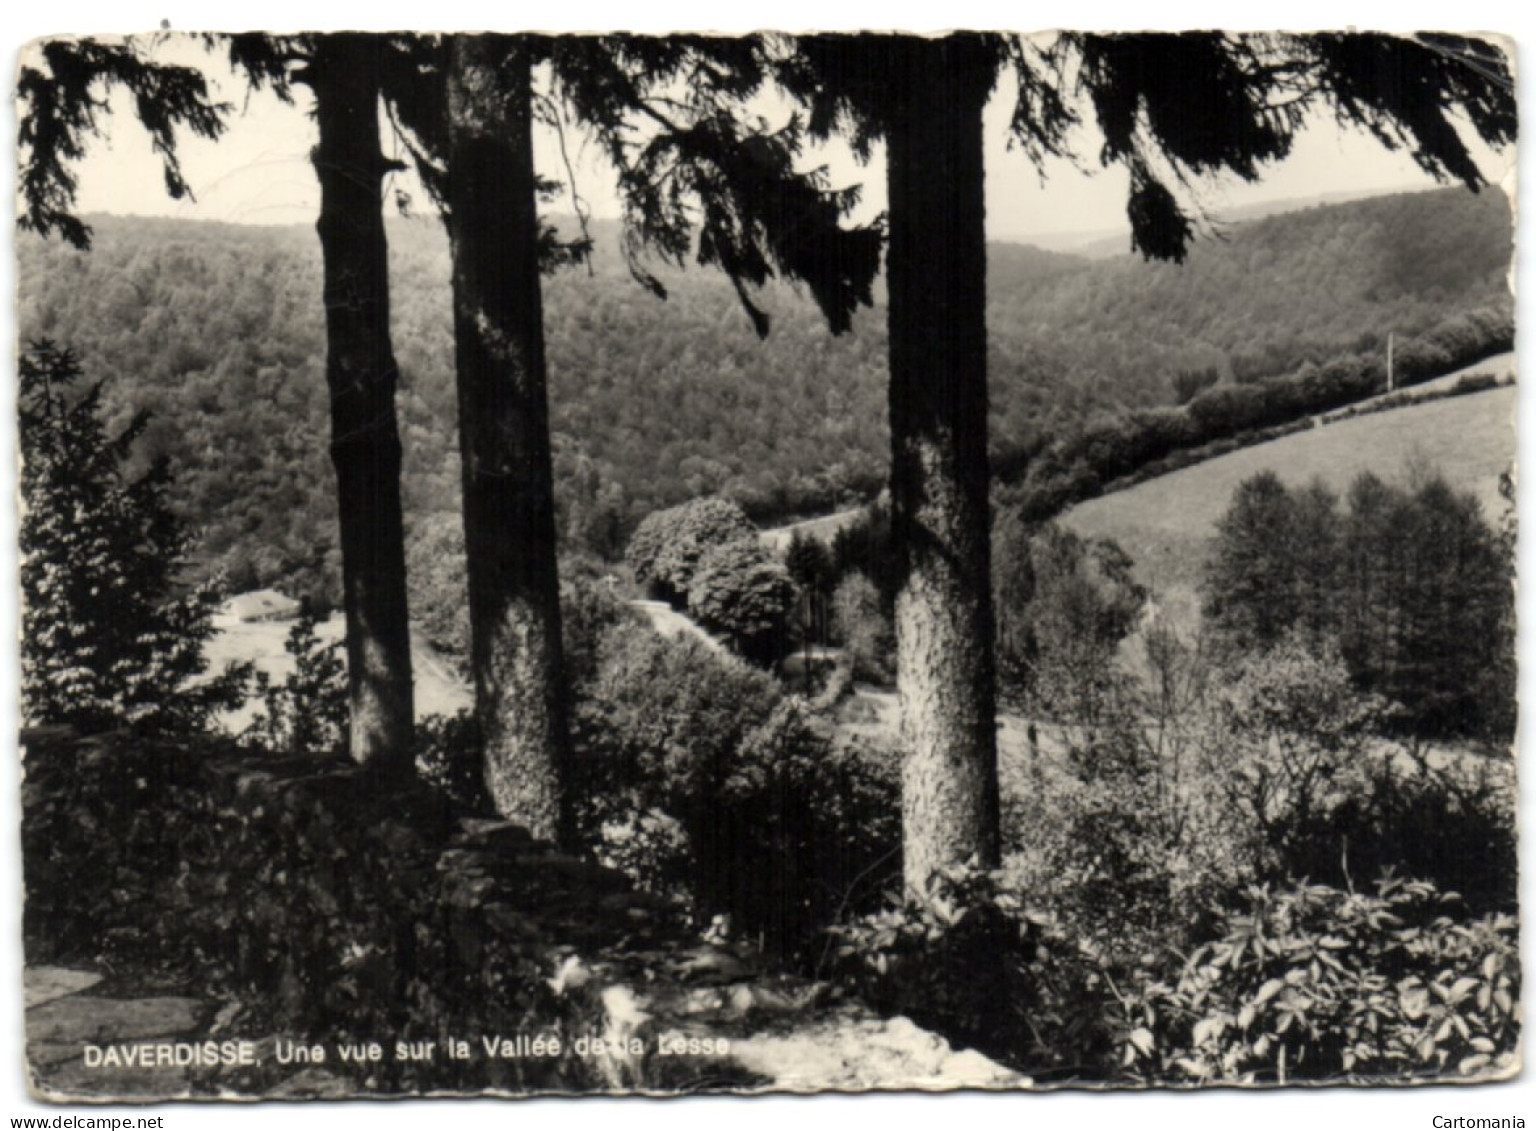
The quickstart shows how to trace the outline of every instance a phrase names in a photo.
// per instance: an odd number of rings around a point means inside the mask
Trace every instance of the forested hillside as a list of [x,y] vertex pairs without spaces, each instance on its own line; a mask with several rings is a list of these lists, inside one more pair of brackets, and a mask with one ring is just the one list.
[[[989,299],[993,448],[1008,464],[1098,417],[1136,406],[1172,403],[1201,381],[1251,381],[1380,346],[1389,330],[1415,336],[1470,310],[1509,311],[1510,214],[1503,194],[1451,190],[1372,199],[1265,218],[1195,248],[1184,266],[1078,258],[1005,243],[989,249]],[[145,450],[175,460],[180,509],[204,530],[202,561],[233,570],[236,585],[279,583],[323,595],[335,574],[334,518],[325,438],[324,341],[317,240],[309,228],[255,228],[156,220],[96,218],[96,247],[87,255],[27,237],[18,239],[22,338],[51,337],[80,351],[93,373],[107,375],[118,420],[143,407],[155,413]],[[887,455],[883,307],[857,316],[852,335],[831,338],[808,299],[777,289],[766,297],[773,333],[759,342],[726,281],[705,271],[658,271],[671,296],[663,303],[633,281],[618,256],[615,228],[599,224],[592,268],[566,270],[546,283],[546,313],[562,536],[600,552],[615,554],[638,519],[655,508],[709,492],[733,497],[758,519],[817,512],[873,494],[883,481]],[[417,532],[457,510],[459,489],[445,243],[435,219],[392,222],[395,345],[403,373],[400,411],[406,454],[406,505]]]

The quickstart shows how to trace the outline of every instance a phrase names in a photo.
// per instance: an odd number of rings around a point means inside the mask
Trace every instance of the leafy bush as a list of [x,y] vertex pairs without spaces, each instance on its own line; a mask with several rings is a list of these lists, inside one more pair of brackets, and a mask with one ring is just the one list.
[[1030,973],[1039,954],[1040,936],[1049,925],[1048,918],[1024,910],[1021,901],[992,875],[967,865],[935,871],[920,899],[891,895],[885,908],[833,926],[835,968],[842,979],[882,1012],[903,1014],[956,1038],[998,1051],[1022,1054],[1023,1016],[1039,1005]]
[[855,571],[841,579],[832,595],[832,617],[833,627],[843,647],[845,663],[855,678],[885,685],[893,683],[895,663],[895,639],[891,616],[883,605],[876,587],[862,572]]
[[1198,948],[1172,982],[1146,984],[1131,1015],[1141,1022],[1126,1033],[1123,1058],[1127,1069],[1150,1080],[1188,1079],[1205,1083],[1285,1083],[1296,1080],[1365,1082],[1506,1074],[1514,1070],[1519,1030],[1519,973],[1516,921],[1502,914],[1471,921],[1452,916],[1458,900],[1427,883],[1386,878],[1369,894],[1304,884],[1281,890],[1253,889],[1247,907],[1228,916],[1218,937]]
[[1372,895],[1311,884],[1249,888],[1241,904],[1224,913],[1186,959],[1168,952],[1128,965],[1072,933],[1000,875],[962,866],[937,874],[923,898],[902,901],[834,929],[839,976],[875,1004],[969,1041],[1043,1080],[1062,1079],[1212,1084],[1347,1081],[1364,1083],[1508,1074],[1517,1066],[1520,986],[1516,920],[1503,914],[1472,920],[1459,913],[1459,900],[1427,883],[1383,878]]
[[606,580],[590,578],[564,573],[560,588],[564,676],[567,686],[574,691],[595,677],[600,660],[600,646],[606,634],[618,624],[640,624],[639,615],[621,599]]
[[1256,833],[1251,869],[1258,875],[1297,875],[1321,853],[1348,851],[1339,842],[1319,842],[1319,830],[1338,828],[1358,812],[1359,799],[1366,794],[1372,737],[1379,729],[1384,707],[1380,700],[1357,692],[1337,651],[1325,647],[1314,651],[1292,636],[1265,655],[1242,658],[1228,676],[1229,682],[1214,694],[1202,744],[1201,772],[1217,783],[1232,814]]
[[1438,766],[1414,743],[1400,751],[1380,751],[1349,778],[1354,786],[1336,807],[1296,826],[1286,868],[1291,873],[1338,885],[1349,885],[1352,875],[1368,876],[1391,870],[1434,882],[1440,888],[1458,893],[1472,913],[1513,912],[1517,905],[1518,859],[1516,817],[1517,792],[1514,767],[1508,760],[1455,754]]
[[1093,728],[1071,739],[1059,761],[1036,752],[1024,773],[1011,782],[1003,803],[1004,873],[1009,887],[1028,893],[1033,906],[1050,912],[1072,936],[1113,962],[1132,966],[1146,956],[1189,947],[1209,925],[1215,911],[1241,883],[1252,880],[1261,850],[1257,830],[1234,810],[1218,781],[1201,775],[1189,750],[1181,762],[1172,745],[1133,725]]
[[626,560],[632,568],[637,582],[647,586],[661,598],[680,604],[686,597],[701,558],[710,548],[757,536],[757,530],[738,505],[726,499],[709,496],[649,515],[639,525],[626,550]]
[[163,459],[136,473],[134,448],[150,423],[147,413],[136,414],[121,432],[110,436],[102,418],[102,383],[75,391],[84,374],[74,354],[43,340],[20,357],[21,530],[22,694],[25,715],[31,723],[67,724],[89,732],[128,724],[145,733],[188,733],[206,729],[215,713],[236,708],[244,696],[250,667],[230,667],[213,679],[205,678],[204,646],[214,633],[211,618],[219,596],[212,583],[187,590],[180,581],[191,542],[169,503],[171,475]]
[[796,588],[783,564],[766,552],[754,536],[710,548],[700,557],[687,592],[688,611],[705,626],[723,635],[735,651],[753,662],[766,667],[779,660],[788,649],[788,620],[797,600]]
[[295,667],[280,684],[274,685],[267,672],[256,673],[256,688],[262,707],[241,737],[274,753],[292,756],[339,755],[346,751],[349,720],[349,706],[346,665],[341,639],[325,643],[318,637],[316,616],[306,608],[289,631],[284,647]]
[[602,857],[650,887],[688,903],[700,923],[724,914],[739,932],[788,957],[809,955],[819,930],[879,889],[882,865],[894,870],[900,833],[896,766],[861,750],[836,748],[820,722],[769,677],[694,642],[666,640],[645,627],[623,622],[604,634],[594,677],[578,690],[572,719],[581,774],[579,826]]
[[419,720],[414,729],[414,763],[419,779],[462,812],[487,813],[491,811],[483,770],[483,742],[478,723],[472,711],[463,710],[452,716],[431,715]]
[[[246,1031],[287,1033],[332,1041],[370,1041],[389,1033],[403,1040],[441,1040],[444,1035],[555,1029],[571,1036],[592,1031],[594,1018],[549,979],[562,956],[526,882],[514,907],[505,890],[488,890],[485,858],[458,839],[447,809],[432,794],[339,762],[279,761],[208,739],[193,743],[106,738],[89,742],[39,736],[27,741],[22,823],[28,961],[96,963],[158,983],[186,982],[235,1006]],[[327,1065],[369,1091],[598,1086],[579,1057],[552,1059]],[[253,1090],[278,1084],[280,1078],[253,1081]],[[566,893],[579,882],[565,871]]]

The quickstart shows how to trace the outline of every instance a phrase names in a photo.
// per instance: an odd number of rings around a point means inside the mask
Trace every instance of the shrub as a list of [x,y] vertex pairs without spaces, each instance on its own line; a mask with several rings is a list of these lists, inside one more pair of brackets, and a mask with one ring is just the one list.
[[895,901],[888,909],[856,918],[834,930],[839,976],[886,1012],[900,1012],[1012,1063],[1041,1082],[1057,1079],[1213,1084],[1283,1084],[1295,1081],[1376,1083],[1508,1075],[1516,1066],[1519,1030],[1519,972],[1516,920],[1501,914],[1471,920],[1459,913],[1458,900],[1425,883],[1383,878],[1370,895],[1312,884],[1250,888],[1240,905],[1226,911],[1186,959],[1165,952],[1129,966],[1066,929],[1001,876],[961,866],[936,875],[922,899]]
[[472,711],[462,710],[453,716],[431,715],[417,721],[414,730],[414,762],[418,778],[460,812],[487,813],[492,811],[484,776],[483,741],[478,723]]
[[899,813],[895,765],[857,750],[839,748],[799,699],[785,697],[773,679],[698,643],[667,640],[642,626],[619,624],[603,636],[595,676],[577,692],[573,721],[581,773],[579,826],[600,855],[647,885],[688,903],[699,923],[727,915],[737,931],[788,957],[808,955],[819,932],[843,909],[878,891],[880,861],[896,867]]
[[1221,785],[1236,816],[1256,829],[1261,857],[1252,862],[1261,875],[1295,874],[1302,855],[1318,852],[1312,838],[1317,828],[1337,826],[1339,815],[1365,792],[1372,737],[1379,728],[1385,707],[1380,699],[1357,692],[1337,651],[1325,647],[1315,651],[1292,636],[1268,653],[1241,659],[1214,700],[1215,719],[1206,737],[1202,770]]
[[[96,963],[154,984],[187,983],[232,1005],[238,1029],[328,1041],[440,1040],[446,1035],[558,1030],[568,1039],[591,1031],[599,1015],[550,981],[569,942],[547,893],[540,902],[538,864],[521,865],[516,844],[501,854],[458,834],[445,807],[432,794],[346,763],[286,762],[230,748],[214,739],[138,741],[111,735],[89,742],[39,737],[27,742],[22,824],[28,961]],[[591,1088],[599,1083],[588,1061],[565,1058],[327,1064],[355,1087],[378,1093],[456,1088]],[[600,878],[568,870],[560,873],[564,898],[596,904]],[[292,1074],[269,1061],[238,1087],[259,1093]],[[621,936],[613,923],[600,930],[610,941]],[[637,930],[622,908],[619,929]]]
[[1013,894],[1000,886],[996,877],[965,864],[935,871],[920,898],[892,894],[885,908],[833,926],[835,969],[861,996],[883,1012],[905,1014],[954,1038],[1020,1056],[1021,1017],[1036,1004],[1026,972],[1035,956],[1038,930],[1047,923],[1043,917],[1031,919]]
[[1386,878],[1369,894],[1304,884],[1276,891],[1253,889],[1244,908],[1228,915],[1218,936],[1196,950],[1171,984],[1151,982],[1142,989],[1138,1003],[1140,1024],[1126,1032],[1123,1057],[1126,1067],[1150,1080],[1188,1079],[1205,1083],[1286,1083],[1294,1080],[1367,1082],[1506,1074],[1514,1069],[1518,1035],[1519,974],[1515,919],[1500,914],[1469,922],[1455,915],[1458,900],[1425,883]]
[[1517,906],[1518,862],[1514,768],[1507,760],[1467,754],[1453,755],[1437,766],[1415,744],[1402,751],[1385,749],[1368,756],[1360,773],[1350,775],[1350,788],[1338,805],[1297,827],[1286,865],[1290,874],[1348,886],[1353,875],[1368,876],[1390,870],[1433,882],[1443,890],[1456,892],[1473,913],[1512,912]]
[[1238,886],[1255,878],[1259,831],[1232,809],[1221,782],[1200,772],[1192,749],[1178,750],[1181,736],[1160,733],[1129,723],[1094,727],[1070,734],[1059,759],[1035,752],[1023,774],[1010,781],[1003,805],[1004,875],[1010,888],[1027,893],[1034,907],[1049,911],[1072,936],[1114,963],[1133,966],[1144,957],[1187,948],[1208,928],[1213,914]]
[[705,626],[723,635],[734,650],[757,665],[770,666],[787,652],[788,622],[796,602],[797,592],[784,565],[765,551],[754,537],[711,547],[700,557],[687,592],[688,611]]
[[685,599],[700,560],[707,551],[714,547],[757,536],[756,528],[737,504],[723,498],[711,497],[693,500],[683,505],[647,515],[632,537],[625,555],[639,583],[647,586],[662,598],[678,604]]
[[899,1012],[1026,1071],[1038,1083],[1124,1078],[1120,1058],[1127,1030],[1124,1013],[1141,972],[1118,965],[1040,905],[1032,893],[1001,872],[985,872],[968,863],[938,871],[920,896],[892,897],[887,908],[849,920],[833,930],[837,976],[884,1012]]
[[560,587],[564,676],[567,687],[574,690],[592,679],[596,673],[601,642],[608,631],[620,623],[638,623],[637,615],[614,591],[606,580],[567,575],[562,578]]
[[295,667],[280,684],[274,685],[266,672],[256,673],[257,694],[263,706],[241,737],[244,741],[265,747],[268,751],[291,756],[344,754],[347,745],[349,718],[347,674],[341,639],[323,643],[317,632],[317,618],[306,608],[290,630],[284,648]]
[[832,595],[832,617],[833,627],[843,647],[845,660],[854,677],[883,685],[891,683],[894,677],[895,659],[894,628],[874,584],[861,572],[852,572],[840,581]]

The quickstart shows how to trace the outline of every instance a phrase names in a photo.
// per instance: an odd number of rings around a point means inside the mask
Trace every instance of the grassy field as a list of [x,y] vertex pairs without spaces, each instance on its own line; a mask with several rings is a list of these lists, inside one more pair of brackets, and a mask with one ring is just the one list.
[[[294,660],[286,653],[285,646],[292,621],[268,623],[240,623],[221,627],[204,651],[212,671],[219,671],[228,663],[251,662],[279,683],[294,671]],[[429,646],[418,642],[423,634],[418,632],[412,650],[415,713],[418,719],[432,714],[451,715],[472,705],[472,694],[469,688]],[[238,734],[254,720],[259,704],[250,701],[239,711],[222,715],[218,721],[225,731]],[[317,635],[325,642],[340,642],[344,625],[340,613],[317,627]]]
[[1061,523],[1083,536],[1115,539],[1135,561],[1137,578],[1152,589],[1161,609],[1186,625],[1197,606],[1197,588],[1215,526],[1240,482],[1268,468],[1293,487],[1319,479],[1341,493],[1358,474],[1369,469],[1389,480],[1400,479],[1421,463],[1441,470],[1456,488],[1473,492],[1491,521],[1499,512],[1498,477],[1515,460],[1516,387],[1508,386],[1472,395],[1445,399],[1332,423],[1238,451],[1081,504],[1064,515]]

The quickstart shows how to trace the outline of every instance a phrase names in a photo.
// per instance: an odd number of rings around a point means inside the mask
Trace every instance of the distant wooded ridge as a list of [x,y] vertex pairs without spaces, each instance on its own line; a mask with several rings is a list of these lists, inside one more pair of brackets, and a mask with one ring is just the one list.
[[[1131,411],[1173,405],[1207,387],[1262,383],[1309,366],[1384,352],[1387,334],[1421,338],[1454,323],[1508,324],[1514,310],[1507,283],[1513,227],[1504,194],[1450,189],[1373,198],[1264,217],[1194,246],[1184,266],[1058,254],[1019,244],[990,244],[988,313],[992,456],[1003,473]],[[25,236],[18,239],[21,338],[49,336],[74,348],[103,376],[118,419],[141,407],[155,413],[146,448],[175,461],[178,506],[202,531],[202,565],[227,569],[244,588],[267,584],[320,596],[334,592],[337,556],[325,427],[324,349],[318,243],[309,227],[258,228],[186,221],[95,217],[96,247],[87,255]],[[759,342],[726,280],[708,271],[654,268],[671,295],[662,303],[632,280],[617,250],[617,224],[597,221],[591,269],[568,269],[547,281],[545,304],[561,533],[567,544],[612,556],[645,513],[702,494],[726,494],[763,523],[867,500],[883,486],[888,458],[884,307],[857,316],[853,333],[833,339],[808,298],[775,286],[763,298],[773,333]],[[446,245],[437,220],[424,217],[390,223],[406,507],[416,528],[458,511],[459,495]]]

